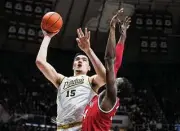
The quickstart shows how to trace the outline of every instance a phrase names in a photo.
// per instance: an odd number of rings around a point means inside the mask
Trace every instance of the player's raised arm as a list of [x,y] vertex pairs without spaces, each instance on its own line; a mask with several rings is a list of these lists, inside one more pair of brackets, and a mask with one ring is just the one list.
[[131,20],[131,18],[127,16],[125,19],[125,21],[122,21],[121,19],[121,24],[120,29],[121,33],[120,31],[120,36],[118,42],[116,46],[116,55],[114,67],[115,73],[115,78],[117,75],[117,73],[122,63],[123,52],[124,50],[124,45],[126,38],[126,33],[128,28],[129,28]]
[[117,88],[114,70],[114,67],[115,51],[116,42],[115,37],[115,27],[117,22],[119,22],[119,19],[117,18],[118,14],[122,13],[122,10],[119,10],[117,14],[114,16],[113,17],[110,24],[110,29],[109,36],[106,47],[105,56],[104,60],[105,59],[106,77],[106,87],[105,96],[103,97],[101,103],[100,101],[100,106],[102,110],[106,111],[110,111],[113,107],[116,101],[117,95]]
[[91,50],[90,43],[90,31],[87,31],[87,28],[85,28],[85,34],[83,33],[81,28],[77,29],[78,38],[76,39],[78,44],[79,48],[84,51],[89,58],[95,70],[96,74],[89,78],[92,80],[92,83],[96,84],[95,90],[97,91],[99,88],[100,87],[104,85],[106,80],[106,73],[105,68],[101,61],[98,58],[92,49]]
[[58,88],[61,82],[64,77],[64,76],[56,72],[56,71],[47,61],[47,52],[49,44],[51,39],[55,34],[51,34],[51,35],[48,34],[44,31],[43,30],[44,38],[42,42],[38,53],[36,59],[36,64],[38,68],[44,75],[48,80],[52,82],[55,87]]

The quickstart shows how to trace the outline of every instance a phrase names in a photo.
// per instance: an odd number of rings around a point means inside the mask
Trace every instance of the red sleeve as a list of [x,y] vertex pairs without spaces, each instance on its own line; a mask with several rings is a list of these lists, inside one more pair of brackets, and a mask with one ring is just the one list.
[[124,44],[122,43],[118,43],[116,46],[116,55],[114,67],[115,75],[116,78],[118,70],[120,67],[122,62],[122,58],[124,49]]

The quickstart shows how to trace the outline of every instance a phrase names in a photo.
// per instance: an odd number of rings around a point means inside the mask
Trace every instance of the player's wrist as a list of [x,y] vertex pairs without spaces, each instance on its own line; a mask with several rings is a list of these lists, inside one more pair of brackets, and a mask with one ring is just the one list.
[[92,49],[90,48],[88,48],[85,50],[84,51],[86,54],[87,55],[91,53],[92,51]]
[[118,44],[123,44],[124,45],[126,38],[126,36],[122,35],[121,35],[118,41]]
[[116,23],[112,23],[114,24],[110,24],[110,29],[115,29],[116,27]]
[[115,33],[116,26],[110,26],[110,33]]
[[51,37],[49,36],[44,36],[43,43],[42,41],[43,45],[46,44],[44,45],[49,45],[50,41],[51,41]]
[[45,36],[44,34],[44,39],[50,40],[52,37],[50,35],[46,34]]

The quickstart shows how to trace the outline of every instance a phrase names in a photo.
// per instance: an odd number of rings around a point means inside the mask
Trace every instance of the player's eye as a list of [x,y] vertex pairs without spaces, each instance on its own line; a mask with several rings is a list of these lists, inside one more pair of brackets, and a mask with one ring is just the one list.
[[83,59],[83,61],[87,61],[87,59]]
[[74,59],[77,61],[81,59],[79,58]]

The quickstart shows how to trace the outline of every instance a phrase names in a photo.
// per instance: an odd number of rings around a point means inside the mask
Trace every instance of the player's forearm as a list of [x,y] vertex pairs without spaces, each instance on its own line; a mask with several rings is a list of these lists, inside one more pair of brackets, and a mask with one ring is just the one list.
[[50,42],[51,38],[49,36],[45,36],[40,47],[36,60],[37,61],[46,61],[47,55],[48,46]]
[[118,43],[116,46],[116,47],[115,51],[116,49],[115,53],[116,51],[116,56],[114,65],[115,77],[117,76],[117,73],[120,67],[121,67],[123,54],[124,48],[124,43]]
[[119,38],[118,43],[123,43],[124,45],[126,38],[126,30],[124,30],[121,32],[121,36]]
[[112,27],[111,26],[108,39],[106,47],[105,55],[105,59],[109,58],[114,59],[115,59],[115,47],[116,43],[115,34],[115,29],[116,28]]
[[105,56],[105,61],[106,73],[106,77],[107,91],[106,89],[107,93],[108,94],[115,94],[115,89],[113,88],[115,83],[114,67],[115,51],[116,40],[115,39],[115,28],[111,27],[110,26],[110,31],[109,36],[106,47]]
[[114,67],[115,51],[115,46],[116,42],[115,37],[115,27],[110,27],[110,30],[108,39],[105,52],[105,61],[106,75],[106,79],[108,83],[109,79],[111,79],[111,81],[114,76]]
[[106,70],[103,64],[102,63],[91,48],[89,50],[85,52],[86,54],[89,58],[94,68],[97,75],[99,75],[103,80],[107,79],[105,78],[106,76]]
[[126,38],[126,30],[123,30],[120,37],[118,41],[118,44],[116,46],[116,50],[115,48],[116,52],[116,57],[114,67],[115,72],[115,76],[117,76],[117,73],[122,63],[123,52],[124,50],[124,45]]
[[106,93],[107,97],[111,99],[116,98],[116,93],[117,93],[115,84],[116,82],[115,76],[114,73],[115,75],[114,68],[114,59],[110,58],[106,58],[108,59],[105,59],[106,73],[106,86],[107,84],[106,89]]

